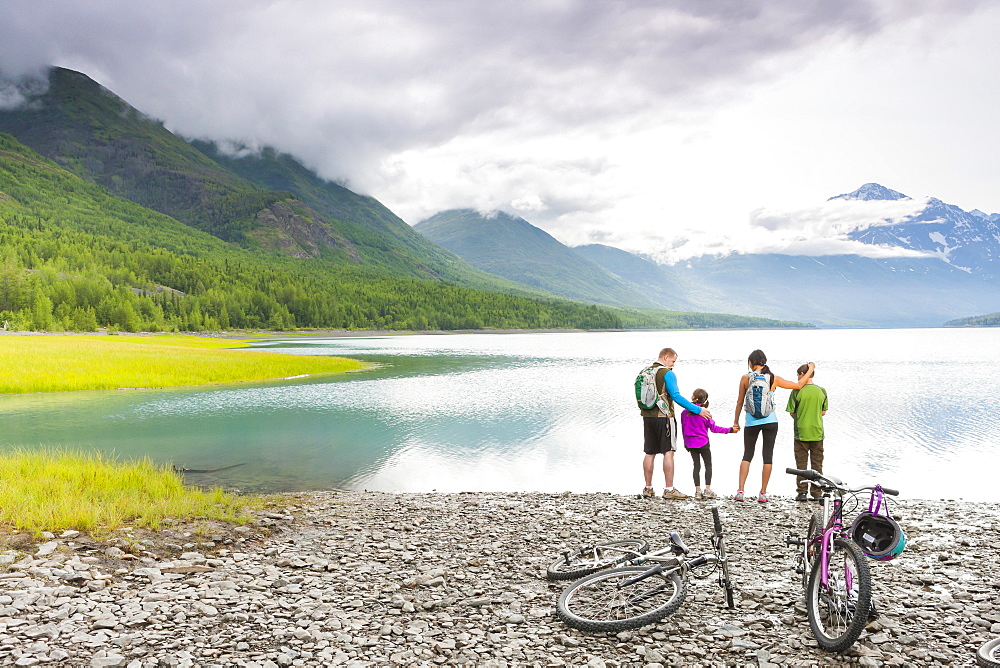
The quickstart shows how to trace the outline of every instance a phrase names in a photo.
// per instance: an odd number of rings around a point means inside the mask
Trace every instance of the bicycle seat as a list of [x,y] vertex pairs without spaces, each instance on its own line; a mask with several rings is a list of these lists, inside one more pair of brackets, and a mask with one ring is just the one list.
[[690,550],[685,544],[680,536],[677,532],[670,532],[670,541],[680,553],[684,554],[688,554]]

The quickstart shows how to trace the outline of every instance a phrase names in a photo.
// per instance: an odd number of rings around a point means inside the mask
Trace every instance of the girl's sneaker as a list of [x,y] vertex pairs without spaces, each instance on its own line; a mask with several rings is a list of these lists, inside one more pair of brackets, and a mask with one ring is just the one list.
[[717,498],[717,494],[712,490],[710,489],[706,489],[703,493],[703,498],[706,499],[713,499]]
[[702,490],[696,490],[695,495],[694,495],[696,500],[701,500],[705,498],[706,498]]
[[760,503],[768,503],[769,501],[767,494],[763,493],[762,493],[758,495],[757,501]]
[[743,491],[739,491],[734,495],[733,500],[736,501],[740,501],[740,502],[744,501],[744,493]]

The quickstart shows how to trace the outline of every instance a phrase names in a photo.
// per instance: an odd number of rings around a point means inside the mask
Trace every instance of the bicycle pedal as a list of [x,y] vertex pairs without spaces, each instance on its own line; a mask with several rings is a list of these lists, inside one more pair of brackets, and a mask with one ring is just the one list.
[[805,542],[799,535],[795,534],[788,534],[785,539],[786,541],[786,546],[792,546],[790,545],[800,546],[804,546]]

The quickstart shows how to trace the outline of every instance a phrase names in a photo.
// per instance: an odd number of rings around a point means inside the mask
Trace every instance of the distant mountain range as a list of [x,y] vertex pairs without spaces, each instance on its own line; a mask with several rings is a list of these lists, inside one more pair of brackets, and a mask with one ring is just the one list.
[[[1000,306],[1000,214],[965,210],[933,198],[912,218],[888,225],[881,220],[848,235],[858,243],[916,251],[924,256],[877,258],[854,255],[796,256],[777,254],[735,254],[695,258],[675,265],[660,265],[650,258],[601,244],[570,248],[522,218],[503,213],[486,215],[467,209],[444,211],[412,227],[376,200],[321,178],[291,156],[269,149],[231,152],[212,142],[183,140],[82,73],[53,67],[47,88],[27,91],[24,105],[0,110],[0,225],[21,229],[4,250],[17,266],[0,267],[7,280],[25,284],[0,295],[0,319],[6,322],[101,323],[112,317],[164,327],[207,327],[237,322],[267,325],[427,328],[605,326],[783,326],[797,320],[831,326],[923,326],[988,324]],[[907,196],[877,183],[830,199],[901,200]],[[107,294],[104,300],[58,287],[53,282],[86,280]],[[228,303],[211,291],[246,271],[247,295],[234,283],[226,288]],[[187,256],[201,258],[186,278],[179,275]],[[110,256],[125,252],[128,270]],[[166,304],[163,293],[186,299]],[[160,250],[170,258],[152,260]]]
[[[671,266],[657,264],[649,258],[606,246],[592,245],[569,249],[524,220],[501,214],[489,218],[471,211],[445,211],[414,228],[479,268],[565,295],[606,303],[640,304],[647,299],[661,308],[735,313],[789,320],[802,320],[830,326],[938,326],[947,320],[995,310],[1000,304],[996,260],[1000,255],[1000,214],[971,213],[932,198],[920,214],[900,224],[873,226],[849,235],[860,243],[884,245],[927,253],[926,257],[871,258],[856,255],[796,256],[777,254],[733,254],[721,257],[705,256]],[[866,184],[857,190],[831,199],[896,200],[907,196],[878,184]],[[579,256],[591,263],[580,264]]]
[[[802,324],[723,314],[666,312],[600,267],[527,225],[514,235],[535,241],[538,250],[576,259],[576,276],[562,283],[563,292],[550,290],[551,275],[530,280],[527,265],[510,280],[498,264],[493,273],[477,268],[414,230],[380,202],[321,178],[288,155],[269,149],[233,154],[208,141],[186,141],[80,72],[52,67],[46,86],[29,87],[15,106],[5,99],[0,115],[0,326],[17,329],[92,330],[101,326],[129,330],[276,328],[422,329],[688,327],[776,327]],[[564,295],[576,282],[583,288]]]

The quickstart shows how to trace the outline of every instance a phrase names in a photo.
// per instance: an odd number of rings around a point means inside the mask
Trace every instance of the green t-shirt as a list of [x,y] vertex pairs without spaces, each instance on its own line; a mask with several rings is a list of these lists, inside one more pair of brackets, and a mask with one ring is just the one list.
[[794,421],[794,439],[801,441],[819,441],[824,440],[824,431],[822,413],[828,409],[828,397],[825,389],[812,383],[806,385],[801,389],[792,391],[785,411],[795,414]]

